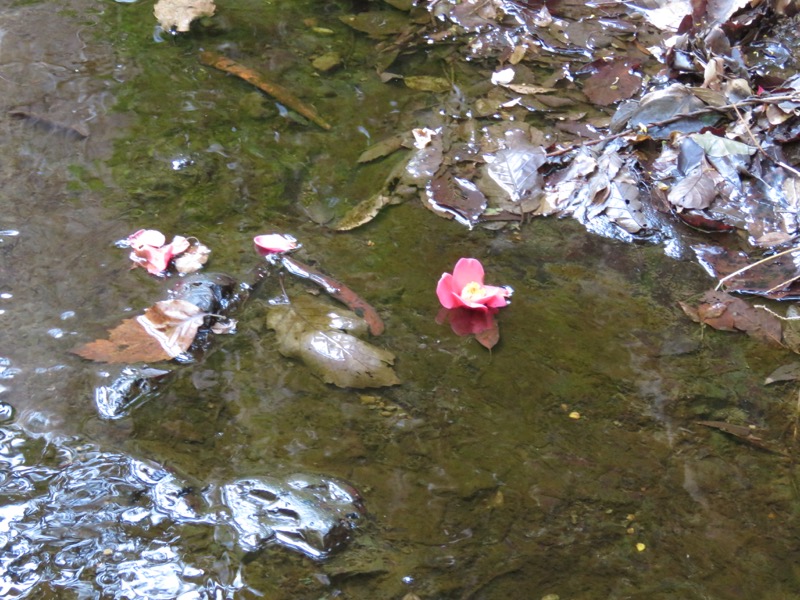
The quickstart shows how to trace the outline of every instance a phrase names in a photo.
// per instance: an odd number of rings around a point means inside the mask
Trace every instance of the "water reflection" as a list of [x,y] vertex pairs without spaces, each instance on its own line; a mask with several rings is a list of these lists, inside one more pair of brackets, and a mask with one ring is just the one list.
[[[243,552],[254,552],[271,545],[284,546],[319,559],[345,543],[363,511],[358,493],[346,484],[312,474],[285,478],[254,478],[196,490],[156,464],[73,442],[44,444],[29,438],[12,424],[0,429],[0,587],[2,598],[24,598],[33,593],[68,591],[82,598],[141,598],[160,599],[229,597],[244,585],[237,568],[220,570],[217,561],[237,565]],[[229,537],[237,542],[220,546],[215,540]],[[219,534],[220,527],[238,535]]]

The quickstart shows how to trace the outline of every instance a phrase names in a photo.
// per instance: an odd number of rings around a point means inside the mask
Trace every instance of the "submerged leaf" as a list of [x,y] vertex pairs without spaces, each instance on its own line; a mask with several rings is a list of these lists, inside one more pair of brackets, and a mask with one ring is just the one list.
[[487,198],[475,184],[468,180],[453,176],[449,171],[433,179],[427,187],[427,200],[426,205],[435,212],[444,212],[451,217],[471,228],[477,223],[487,206]]
[[591,75],[584,83],[583,90],[590,101],[597,105],[606,106],[613,104],[621,100],[630,98],[638,92],[642,83],[642,77],[633,71],[640,66],[640,62],[627,58],[609,60],[601,65],[595,74]]
[[382,193],[378,193],[354,206],[335,224],[334,229],[341,231],[348,231],[356,228],[369,222],[376,217],[382,208],[387,205],[391,204],[395,201],[393,197]]
[[377,10],[354,14],[344,15],[339,17],[342,22],[355,30],[368,34],[370,37],[377,38],[399,33],[405,29],[409,23],[409,16],[395,11],[385,11]]
[[730,295],[724,292],[711,290],[704,294],[699,305],[694,307],[685,303],[679,303],[686,314],[696,322],[706,324],[716,329],[728,331],[742,331],[757,339],[782,346],[782,326],[778,317],[768,312],[750,305],[743,300]]
[[285,356],[300,359],[320,378],[339,387],[370,388],[396,385],[400,383],[391,365],[395,358],[393,354],[355,337],[366,334],[368,324],[353,312],[326,304],[306,296],[300,296],[289,305],[282,305],[271,308],[267,318],[267,325],[276,331],[279,351]]

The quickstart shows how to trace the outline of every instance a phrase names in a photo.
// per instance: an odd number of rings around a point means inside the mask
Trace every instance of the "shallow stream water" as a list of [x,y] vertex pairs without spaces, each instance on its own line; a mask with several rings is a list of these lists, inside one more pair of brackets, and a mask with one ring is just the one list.
[[[786,599],[800,597],[794,385],[763,383],[766,375],[794,357],[739,335],[700,330],[676,305],[711,285],[698,265],[669,258],[658,245],[629,245],[593,236],[571,221],[543,220],[498,231],[464,229],[411,202],[389,208],[371,224],[348,233],[334,233],[322,225],[376,190],[392,164],[355,165],[358,155],[372,142],[424,123],[434,102],[428,94],[382,83],[363,61],[374,43],[340,25],[337,16],[355,9],[349,2],[220,2],[220,17],[190,35],[155,38],[150,3],[104,1],[6,2],[0,8],[0,596],[6,598],[562,598]],[[162,390],[116,420],[100,416],[93,391],[113,378],[113,369],[69,353],[164,296],[170,284],[131,268],[126,253],[113,243],[142,227],[198,237],[214,251],[208,268],[244,279],[260,259],[252,250],[252,236],[273,231],[291,233],[304,243],[298,256],[343,281],[378,308],[388,327],[374,343],[395,353],[400,386],[366,391],[333,388],[279,353],[264,319],[279,282],[267,281],[238,313],[238,332],[215,339],[212,350],[194,364],[174,365],[174,376]],[[463,255],[481,259],[491,282],[514,287],[513,303],[499,314],[501,342],[491,351],[437,323],[436,280]],[[257,61],[334,123],[331,132],[296,122],[248,85],[202,66],[196,56],[206,48]],[[277,497],[308,509],[319,530],[337,516],[347,523],[329,555],[317,556],[306,534],[274,536],[259,504]],[[700,420],[755,425],[774,453],[698,424]],[[343,70],[313,76],[308,58],[333,47],[346,58]],[[306,294],[308,286],[287,280],[289,294]],[[333,34],[318,33],[305,20],[313,18]]]

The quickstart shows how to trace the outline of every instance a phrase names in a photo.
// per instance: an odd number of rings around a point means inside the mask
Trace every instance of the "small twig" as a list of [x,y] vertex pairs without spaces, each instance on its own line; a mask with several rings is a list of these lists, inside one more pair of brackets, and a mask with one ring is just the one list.
[[280,257],[280,261],[286,271],[296,276],[314,283],[320,287],[333,298],[344,304],[367,322],[371,334],[377,336],[382,334],[384,330],[384,323],[375,309],[352,290],[340,282],[283,253]]
[[268,81],[255,71],[228,58],[209,51],[201,52],[200,59],[201,63],[234,75],[253,85],[274,98],[287,107],[305,117],[326,130],[331,129],[331,125],[321,118],[314,109],[303,102],[287,89],[275,83]]
[[765,258],[744,267],[720,279],[715,289],[719,290],[725,282],[747,271],[752,268],[760,265],[800,249],[796,247],[778,253]]
[[759,308],[764,310],[774,316],[783,321],[789,321],[800,320],[800,315],[796,316],[783,316],[775,312],[765,305],[757,304],[759,305],[754,305],[753,304],[754,308]]

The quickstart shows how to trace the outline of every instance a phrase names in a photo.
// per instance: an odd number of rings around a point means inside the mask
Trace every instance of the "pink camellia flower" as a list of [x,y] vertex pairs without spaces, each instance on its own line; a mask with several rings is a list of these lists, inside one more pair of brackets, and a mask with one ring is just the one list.
[[254,237],[254,243],[257,251],[263,256],[267,256],[273,254],[282,254],[298,248],[299,244],[293,236],[286,234],[265,234]]
[[140,229],[126,238],[125,242],[132,248],[137,249],[143,246],[160,247],[166,243],[166,238],[162,232],[155,230]]
[[135,264],[141,266],[154,275],[162,275],[167,269],[172,258],[186,251],[190,246],[189,240],[182,236],[175,236],[170,244],[165,244],[166,238],[161,232],[154,230],[139,230],[125,240],[132,250],[130,257]]
[[484,286],[484,269],[479,260],[472,258],[460,258],[456,264],[452,274],[444,273],[439,280],[436,291],[439,300],[444,307],[449,309],[462,307],[474,310],[487,311],[491,309],[503,307],[508,304],[507,298],[514,292],[509,286]]

